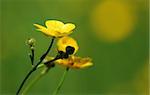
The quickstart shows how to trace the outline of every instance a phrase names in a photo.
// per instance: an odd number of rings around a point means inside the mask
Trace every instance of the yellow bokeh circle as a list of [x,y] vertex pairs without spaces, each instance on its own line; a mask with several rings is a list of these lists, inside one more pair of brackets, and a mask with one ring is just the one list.
[[94,10],[93,10],[91,18],[92,24],[95,30],[98,37],[105,41],[110,42],[116,42],[121,41],[127,37],[133,30],[135,19],[133,13],[132,6],[122,1],[116,0],[105,0],[101,2],[96,6],[95,6]]

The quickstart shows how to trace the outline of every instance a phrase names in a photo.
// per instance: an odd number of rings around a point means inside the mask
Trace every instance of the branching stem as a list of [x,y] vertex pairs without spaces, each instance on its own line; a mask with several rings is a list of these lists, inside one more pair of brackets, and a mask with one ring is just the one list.
[[42,73],[41,71],[40,74],[35,77],[26,87],[24,90],[23,90],[21,95],[25,95],[30,89],[31,88],[36,84],[39,80],[40,79],[45,75],[47,74],[50,68],[45,67],[43,71],[42,69]]
[[41,56],[40,60],[28,73],[24,79],[19,87],[19,88],[16,93],[16,95],[19,95],[19,93],[21,90],[23,86],[31,74],[36,70],[38,66],[44,59],[50,50],[54,42],[54,36],[51,41],[50,45],[46,52]]

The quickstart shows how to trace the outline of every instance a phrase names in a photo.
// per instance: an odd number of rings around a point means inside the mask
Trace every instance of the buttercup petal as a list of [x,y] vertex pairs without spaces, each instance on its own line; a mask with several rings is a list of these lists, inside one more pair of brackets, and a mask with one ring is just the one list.
[[79,48],[78,44],[77,43],[73,38],[66,36],[61,38],[60,38],[57,43],[58,50],[61,51],[66,52],[66,47],[69,46],[73,47],[75,50],[73,54],[75,54]]
[[80,69],[90,67],[94,64],[92,63],[90,58],[83,58],[74,56],[72,57],[71,57],[67,59],[60,59],[56,61],[55,60],[56,64],[58,64],[63,65],[63,66],[76,69]]
[[59,29],[64,26],[64,23],[60,21],[54,20],[49,20],[45,22],[46,27],[49,29],[55,29],[53,30],[58,29]]
[[73,68],[85,68],[90,67],[94,64],[93,63],[89,61],[89,62],[77,64],[72,65],[75,67]]
[[47,20],[45,23],[46,27],[36,24],[33,25],[35,26],[39,29],[36,30],[43,32],[45,35],[50,36],[61,38],[60,37],[66,36],[72,33],[74,31],[72,31],[75,27],[75,25],[70,23],[66,24],[63,23],[63,22],[55,20]]
[[76,68],[84,68],[92,66],[94,64],[90,61],[92,61],[91,58],[84,58],[78,57],[74,57],[74,62],[73,67]]
[[70,33],[74,28],[75,30],[75,25],[71,23],[68,23],[64,25],[61,30],[63,30],[60,32],[64,33],[66,33],[70,34]]
[[73,32],[74,31],[70,31],[67,33],[63,33],[57,32],[60,34],[56,37],[62,38],[61,37],[67,36]]
[[35,27],[37,27],[37,30],[42,32],[46,35],[48,36],[51,35],[48,31],[49,30],[45,27],[38,24],[34,24]]

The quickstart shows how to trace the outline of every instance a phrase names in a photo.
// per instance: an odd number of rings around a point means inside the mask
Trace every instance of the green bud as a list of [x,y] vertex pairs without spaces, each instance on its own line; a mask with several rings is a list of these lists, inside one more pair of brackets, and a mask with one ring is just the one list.
[[26,42],[26,44],[32,47],[35,45],[36,40],[33,38],[29,38]]

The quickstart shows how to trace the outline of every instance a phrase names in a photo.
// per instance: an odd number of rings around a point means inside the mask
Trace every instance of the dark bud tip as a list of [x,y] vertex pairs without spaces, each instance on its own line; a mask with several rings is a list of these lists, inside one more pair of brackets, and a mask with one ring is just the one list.
[[66,53],[69,55],[73,54],[75,50],[75,48],[70,46],[67,46],[66,49]]

